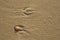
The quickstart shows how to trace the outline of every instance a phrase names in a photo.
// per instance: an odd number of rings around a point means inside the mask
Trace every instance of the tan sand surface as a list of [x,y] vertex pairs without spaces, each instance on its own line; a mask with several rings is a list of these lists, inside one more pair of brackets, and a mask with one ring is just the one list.
[[[0,0],[0,40],[60,40],[60,0]],[[26,31],[20,31],[16,33],[15,34],[14,27],[16,25],[23,25],[25,30],[28,30]],[[28,8],[29,11],[29,7],[31,11],[32,9],[31,13],[33,14],[28,15],[24,14],[24,8]],[[28,11],[27,13],[29,13]]]

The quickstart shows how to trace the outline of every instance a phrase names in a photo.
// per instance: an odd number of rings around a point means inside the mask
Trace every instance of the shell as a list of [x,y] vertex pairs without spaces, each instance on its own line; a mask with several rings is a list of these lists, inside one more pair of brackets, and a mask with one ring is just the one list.
[[23,31],[23,27],[25,26],[20,25],[16,25],[14,28],[14,29],[16,32],[21,31]]

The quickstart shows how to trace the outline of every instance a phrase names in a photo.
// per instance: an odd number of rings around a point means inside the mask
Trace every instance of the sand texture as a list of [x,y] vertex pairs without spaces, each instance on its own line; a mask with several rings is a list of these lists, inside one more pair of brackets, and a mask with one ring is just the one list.
[[[60,40],[60,0],[0,0],[0,40]],[[22,28],[26,31],[19,31],[16,33],[14,29],[15,24],[16,25],[23,25],[24,27]]]

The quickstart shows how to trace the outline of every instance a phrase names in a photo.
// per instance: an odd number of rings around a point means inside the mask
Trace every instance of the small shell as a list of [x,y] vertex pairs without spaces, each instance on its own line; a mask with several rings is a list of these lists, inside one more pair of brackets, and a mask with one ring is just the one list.
[[16,25],[14,28],[14,29],[16,32],[21,31],[23,31],[23,27],[25,26],[20,25]]

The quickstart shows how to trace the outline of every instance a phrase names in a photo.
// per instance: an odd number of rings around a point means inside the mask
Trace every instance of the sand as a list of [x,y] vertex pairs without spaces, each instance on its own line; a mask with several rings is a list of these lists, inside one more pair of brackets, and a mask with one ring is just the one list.
[[[60,0],[0,0],[0,40],[60,40]],[[15,34],[14,26],[17,25],[23,25],[25,30],[28,30],[26,31],[20,31],[16,33]],[[30,12],[26,11],[25,12],[28,13],[32,13],[28,15],[24,14],[25,7],[26,9],[27,10],[28,7],[28,10],[30,9],[30,11],[28,11]]]

